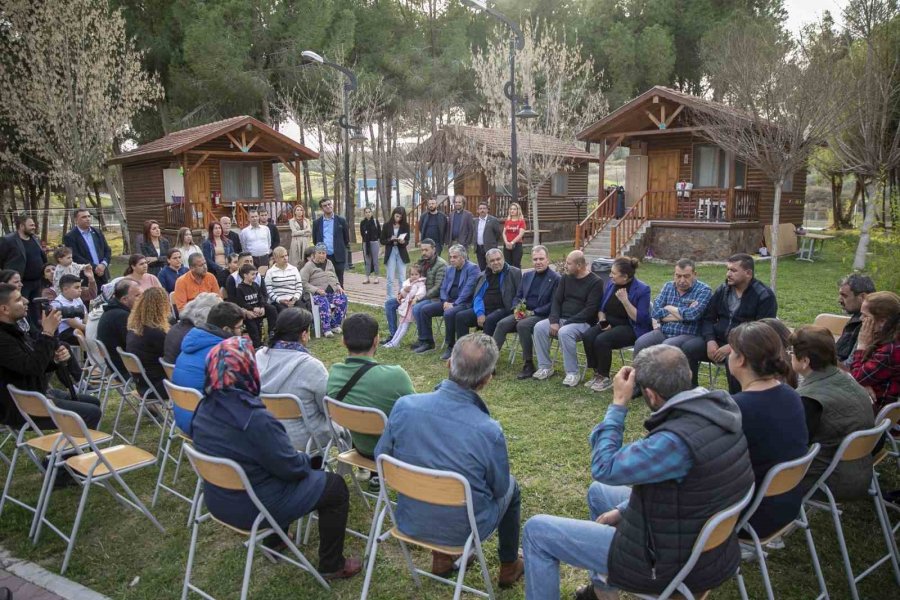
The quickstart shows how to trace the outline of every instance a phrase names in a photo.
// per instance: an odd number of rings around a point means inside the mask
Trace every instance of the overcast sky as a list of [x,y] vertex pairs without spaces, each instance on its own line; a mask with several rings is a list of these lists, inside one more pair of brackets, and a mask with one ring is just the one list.
[[847,0],[785,0],[784,4],[788,12],[788,27],[792,33],[797,33],[803,25],[818,20],[824,11],[829,11],[832,15],[837,23],[842,22],[841,13],[843,9],[847,4]]

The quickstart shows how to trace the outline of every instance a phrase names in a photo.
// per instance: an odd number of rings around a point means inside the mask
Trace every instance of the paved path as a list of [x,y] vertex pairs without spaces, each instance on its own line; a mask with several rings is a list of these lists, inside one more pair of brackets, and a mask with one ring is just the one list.
[[14,600],[109,600],[108,598],[84,586],[55,573],[51,572],[36,564],[13,557],[4,548],[0,547],[0,588],[7,587],[12,591]]
[[[344,287],[350,302],[362,304],[377,307],[383,307],[386,297],[386,282],[384,276],[387,267],[381,263],[380,268],[381,277],[378,284],[371,283],[367,284],[363,283],[367,278],[362,274],[351,272],[345,272],[344,277]],[[353,253],[353,265],[363,265],[363,258],[361,250]]]

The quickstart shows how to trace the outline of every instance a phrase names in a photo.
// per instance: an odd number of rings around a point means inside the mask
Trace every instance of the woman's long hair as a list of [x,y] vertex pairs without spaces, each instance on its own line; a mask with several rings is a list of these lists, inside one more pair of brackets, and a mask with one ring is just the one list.
[[407,214],[405,208],[401,206],[393,207],[390,218],[390,222],[393,226],[394,222],[395,224],[394,217],[397,214],[401,215],[401,219],[399,223],[399,226],[407,225]]
[[128,265],[123,275],[128,276],[132,274],[136,265],[142,260],[146,258],[143,254],[133,254],[129,256]]
[[304,331],[308,331],[313,323],[313,317],[311,313],[305,309],[298,307],[291,307],[284,310],[278,315],[275,326],[270,337],[269,344],[270,347],[279,341],[290,342],[297,342]]
[[870,314],[876,319],[885,321],[879,330],[875,330],[873,341],[865,353],[866,360],[881,346],[896,341],[900,341],[900,296],[893,292],[887,291],[869,293],[864,301]]
[[756,321],[744,323],[735,328],[729,333],[728,342],[734,352],[745,358],[748,366],[753,373],[760,377],[767,377],[772,376],[785,382],[792,372],[782,340],[774,328],[766,323]]
[[139,335],[143,335],[145,327],[160,329],[164,332],[169,331],[169,319],[171,312],[168,295],[164,289],[153,287],[144,291],[131,310],[127,324],[127,329]]
[[799,382],[798,377],[791,365],[791,361],[787,351],[791,344],[791,331],[782,321],[776,318],[762,318],[759,322],[766,324],[774,330],[781,340],[782,346],[783,359],[788,367],[789,374],[781,381],[793,388],[796,388]]

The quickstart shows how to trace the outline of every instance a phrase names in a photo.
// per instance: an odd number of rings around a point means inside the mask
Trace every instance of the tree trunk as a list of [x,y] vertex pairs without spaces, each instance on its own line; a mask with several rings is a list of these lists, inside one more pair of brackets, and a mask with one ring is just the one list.
[[[860,236],[854,258],[853,267],[854,271],[860,271],[866,268],[866,257],[870,240],[870,230],[875,220],[875,212],[874,207],[869,207],[865,214],[862,227],[860,232]],[[878,176],[876,183],[876,190],[873,197],[877,198],[879,193],[883,190],[884,184],[884,176]],[[868,190],[864,188],[863,192],[864,200]]]
[[533,232],[533,246],[536,246],[540,244],[540,232],[539,234],[540,226],[539,221],[538,200],[537,187],[528,194],[531,196],[530,200],[532,217],[531,217]]
[[48,239],[49,225],[49,213],[51,197],[51,185],[49,180],[48,180],[44,189],[44,197],[41,232],[41,237],[44,241]]
[[[102,231],[106,232],[108,228],[103,213],[102,206],[102,202],[99,189],[99,185],[97,181],[93,181],[92,185],[95,196],[92,200],[92,202],[97,210],[98,225]],[[89,192],[88,195],[90,197]]]
[[[2,226],[3,235],[11,231],[11,223],[9,222],[8,215],[6,208],[6,191],[8,187],[4,181],[0,181],[0,226]],[[11,195],[13,192],[11,185],[9,188]]]
[[328,182],[326,172],[326,168],[324,156],[325,156],[325,147],[324,145],[321,124],[317,122],[318,147],[319,145],[320,156],[319,161],[321,173],[323,193],[324,197],[328,197]]
[[843,175],[839,174],[833,174],[828,178],[830,179],[832,200],[833,214],[833,228],[838,230],[843,228],[844,217],[841,196],[843,184]]
[[773,203],[772,228],[771,235],[771,247],[769,248],[771,257],[770,268],[770,287],[775,293],[777,282],[779,229],[782,192],[784,179],[780,179],[775,186],[775,193]]
[[110,166],[104,172],[107,189],[110,194],[113,208],[119,221],[123,244],[123,254],[131,254],[130,239],[126,217],[122,201],[121,189],[120,184],[122,183],[120,166]]
[[845,228],[852,228],[854,215],[859,200],[862,196],[864,187],[864,179],[860,176],[855,176],[854,192],[851,198],[850,204],[846,213],[844,213],[844,221],[843,223]]

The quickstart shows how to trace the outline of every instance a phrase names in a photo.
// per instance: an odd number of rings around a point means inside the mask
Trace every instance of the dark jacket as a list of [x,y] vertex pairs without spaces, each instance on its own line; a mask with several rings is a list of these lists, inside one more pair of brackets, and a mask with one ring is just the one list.
[[[486,250],[491,248],[495,248],[502,245],[502,231],[503,227],[501,222],[494,216],[488,215],[486,218],[485,228],[483,234],[483,246]],[[477,244],[477,235],[479,218],[477,215],[473,217],[473,244]]]
[[[522,276],[521,270],[506,263],[499,274],[500,279],[499,283],[504,312],[511,313],[514,306],[513,300],[520,285]],[[476,316],[480,316],[485,315],[484,297],[488,287],[487,275],[488,269],[480,274],[475,284],[475,291],[473,301],[473,306]]]
[[16,324],[0,323],[0,357],[4,357],[0,362],[0,422],[15,428],[21,427],[24,420],[12,400],[6,386],[10,384],[27,391],[46,392],[49,376],[55,369],[54,357],[59,341],[54,337],[40,334],[34,339],[26,333]]
[[[209,272],[216,274],[228,269],[217,264],[215,260],[215,249],[211,240],[207,239],[202,242],[201,247],[202,252],[206,261]],[[235,249],[234,242],[229,238],[223,239],[223,248],[226,258],[231,254],[240,251]],[[185,264],[188,262],[185,258]]]
[[[279,524],[286,529],[291,522],[312,511],[322,494],[325,484],[325,471],[312,469],[308,455],[294,449],[283,425],[265,409],[254,410],[246,429],[240,430],[228,421],[218,418],[206,401],[200,403],[192,422],[193,445],[201,452],[214,456],[234,460],[243,468],[258,498]],[[258,513],[245,492],[229,490],[204,483],[204,499],[211,513],[224,522],[243,529],[249,529]],[[219,396],[236,395],[235,391],[217,391],[212,393]]]
[[[456,298],[453,302],[453,306],[468,305],[472,303],[474,286],[480,272],[477,265],[467,260],[462,267],[458,285],[458,293]],[[440,291],[440,302],[446,302],[450,301],[449,294],[456,273],[456,269],[448,266],[445,275]]]
[[[163,384],[166,374],[158,359],[163,358],[166,338],[166,333],[159,329],[151,327],[145,327],[142,334],[138,335],[133,331],[128,331],[124,348],[128,352],[134,354],[139,358],[148,378],[160,396],[166,399],[167,393]],[[148,390],[143,378],[136,377],[135,381],[139,392],[143,394]]]
[[448,269],[448,265],[444,259],[439,256],[435,256],[432,265],[426,268],[424,258],[420,258],[418,264],[420,268],[420,272],[424,274],[426,281],[426,294],[424,300],[438,300],[440,297],[442,285]]
[[[580,306],[576,305],[578,309],[574,314],[563,314],[567,297],[567,284],[577,279],[572,276],[566,275],[561,277],[554,295],[549,314],[549,319],[551,324],[559,323],[560,319],[564,319],[568,323],[586,323],[593,325],[597,323],[598,313],[603,294],[603,281],[591,271],[584,277],[590,279],[588,295]],[[569,297],[570,301],[578,298]]]
[[[72,250],[73,256],[73,262],[79,264],[90,264],[95,267],[98,264],[92,261],[90,250],[85,242],[79,229],[76,227],[66,233],[63,239],[63,244]],[[108,265],[111,260],[111,250],[103,234],[96,227],[91,227],[91,234],[96,252],[101,263],[105,263]]]
[[[635,278],[628,287],[628,298],[630,303],[635,306],[637,310],[636,319],[629,321],[635,333],[636,339],[653,329],[650,313],[650,301],[651,289],[647,284]],[[613,294],[616,286],[610,280],[604,291],[603,297],[600,304],[600,311],[605,311],[607,303]]]
[[[345,263],[350,262],[349,249],[350,242],[349,229],[346,220],[340,216],[334,213],[333,248],[333,255],[329,256],[333,263]],[[313,222],[313,244],[324,243],[323,224],[324,217],[320,216]]]
[[375,241],[380,243],[381,237],[381,225],[376,218],[372,217],[373,218],[363,219],[360,223],[360,241],[364,244]]
[[707,308],[701,327],[701,334],[706,342],[715,341],[721,345],[727,343],[727,337],[731,329],[745,322],[752,321],[757,321],[764,318],[775,318],[777,314],[777,300],[773,291],[754,277],[744,292],[738,309],[733,317],[729,314],[727,298],[729,287],[726,283],[721,284],[714,293]]
[[408,224],[404,223],[399,226],[399,235],[406,234],[404,241],[394,240],[389,239],[394,235],[393,221],[382,225],[380,242],[385,247],[384,254],[384,264],[388,264],[389,258],[394,250],[398,251],[404,264],[409,263],[410,259],[407,247],[410,240],[410,228]]
[[[737,502],[746,494],[754,480],[746,442],[742,432],[740,411],[729,395],[722,390],[698,395],[686,395],[681,401],[676,397],[652,414],[645,423],[649,436],[664,431],[675,433],[689,448],[693,458],[692,467],[684,479],[634,486],[611,545],[608,565],[610,584],[632,592],[656,594],[661,592],[685,563],[702,527],[711,516]],[[733,532],[723,544],[703,554],[685,581],[688,588],[696,592],[715,588],[733,576],[740,562],[740,553],[736,536]]]
[[140,244],[140,253],[148,259],[148,273],[157,276],[162,267],[166,266],[167,259],[166,255],[170,248],[170,243],[165,237],[161,237],[159,243],[160,245],[158,254],[152,243],[145,241]]
[[241,253],[243,250],[239,232],[232,229],[230,229],[226,237],[231,241],[232,247],[234,253]]
[[426,210],[421,215],[418,222],[420,241],[432,235],[429,231],[436,229],[438,232],[437,239],[432,238],[435,243],[443,246],[446,242],[448,219],[446,214],[439,209],[433,214]]
[[188,332],[194,328],[193,322],[189,319],[181,318],[178,322],[174,324],[166,334],[163,357],[167,363],[175,364],[177,358],[181,351],[181,345]]
[[105,306],[97,327],[97,339],[105,345],[113,364],[122,376],[128,377],[128,373],[116,349],[118,347],[125,348],[127,343],[127,323],[130,313],[130,309],[121,304],[114,298]]
[[[558,273],[548,268],[539,293],[537,306],[528,306],[527,309],[533,311],[535,316],[547,317],[549,314],[553,297],[561,277]],[[536,271],[531,270],[523,274],[519,288],[513,302],[513,308],[526,299],[529,294],[532,285],[535,279]]]
[[[459,243],[467,247],[475,243],[474,221],[472,213],[464,209],[459,214],[452,210],[448,216],[444,238],[446,244],[453,242]],[[454,217],[461,218],[457,238],[452,238],[452,224]]]
[[862,317],[861,313],[854,313],[850,315],[850,319],[845,325],[840,336],[836,342],[836,352],[839,362],[846,362],[852,355],[857,343],[859,333],[862,326]]
[[267,226],[270,232],[270,251],[277,247],[281,245],[280,237],[280,233],[277,226],[273,221],[271,217],[267,224]]
[[[10,269],[15,271],[22,275],[25,273],[26,265],[26,251],[23,240],[19,236],[17,230],[0,239],[0,269]],[[38,245],[42,262],[39,266],[42,267],[47,261],[46,253],[41,249],[37,237],[33,236],[30,241]]]

